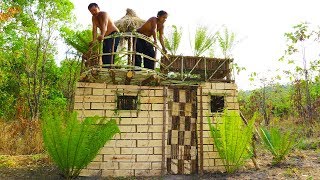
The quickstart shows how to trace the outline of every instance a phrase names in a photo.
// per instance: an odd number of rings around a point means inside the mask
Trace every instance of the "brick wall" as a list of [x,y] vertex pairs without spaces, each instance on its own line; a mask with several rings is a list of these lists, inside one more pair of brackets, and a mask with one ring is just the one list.
[[[100,83],[78,83],[75,95],[75,108],[78,112],[79,119],[89,116],[104,116],[117,119],[121,133],[117,135],[103,147],[95,159],[89,164],[87,168],[82,171],[81,175],[86,176],[96,175],[109,176],[157,176],[161,175],[162,150],[163,120],[163,106],[164,102],[163,93],[163,87],[136,86],[132,85],[111,85]],[[138,110],[117,110],[117,96],[121,95],[134,96],[138,96]]]
[[[98,115],[117,119],[121,133],[117,135],[103,147],[95,159],[82,171],[81,176],[88,176],[97,175],[108,176],[161,176],[162,160],[171,155],[169,145],[167,145],[169,116],[168,104],[173,101],[173,91],[167,87],[156,87],[128,85],[111,85],[103,83],[78,83],[75,95],[75,109],[78,113],[79,119],[90,116]],[[239,106],[237,100],[237,88],[235,84],[227,83],[205,83],[201,85],[202,90],[203,112],[203,144],[201,148],[200,139],[200,86],[197,91],[197,119],[198,155],[199,157],[200,149],[203,149],[203,162],[198,158],[198,166],[202,163],[205,171],[211,171],[224,170],[221,160],[213,144],[213,141],[210,135],[207,117],[211,117],[210,104],[210,100],[212,95],[224,96],[225,107],[231,110],[238,110]],[[138,96],[138,110],[117,110],[117,95]],[[165,113],[165,127],[163,127],[164,115],[164,108],[168,110]],[[167,98],[164,98],[164,92],[167,92]],[[165,100],[168,103],[164,107]],[[163,128],[165,128],[165,134],[163,134]],[[165,139],[161,138],[165,135]],[[162,147],[165,143],[165,148]]]
[[[203,163],[203,168],[203,170],[208,172],[215,171],[224,171],[225,169],[220,158],[216,148],[214,146],[213,138],[211,137],[208,122],[208,118],[214,123],[212,116],[219,115],[219,113],[212,113],[211,111],[210,104],[211,96],[224,96],[224,107],[230,110],[234,110],[239,111],[239,106],[237,98],[238,94],[237,92],[237,88],[236,84],[230,83],[205,83],[201,85],[202,91],[203,123],[203,128],[202,126],[203,132],[203,161],[202,163],[199,157],[199,164]],[[198,107],[198,116],[197,120],[198,126],[197,125],[198,135],[198,156],[200,157],[201,144],[200,143],[200,125],[201,127],[200,118],[201,120],[200,98],[201,98],[200,93],[201,90],[199,86],[197,94],[198,95],[197,99],[198,103],[197,109]]]

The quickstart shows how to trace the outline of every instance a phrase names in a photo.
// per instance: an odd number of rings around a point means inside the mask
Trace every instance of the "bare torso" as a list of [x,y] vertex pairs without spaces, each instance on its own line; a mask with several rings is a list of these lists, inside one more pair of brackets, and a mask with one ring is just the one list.
[[157,31],[161,31],[159,30],[163,29],[163,24],[161,24],[157,22],[157,18],[155,17],[151,17],[149,20],[140,27],[137,29],[137,33],[138,32],[147,36],[150,37],[152,36],[155,30]]
[[92,19],[93,23],[98,27],[100,31],[103,31],[104,27],[103,29],[104,25],[106,28],[106,32],[104,36],[106,36],[110,35],[113,31],[119,32],[118,28],[116,27],[114,23],[111,19],[106,12],[100,11],[98,15],[97,16],[93,16]]

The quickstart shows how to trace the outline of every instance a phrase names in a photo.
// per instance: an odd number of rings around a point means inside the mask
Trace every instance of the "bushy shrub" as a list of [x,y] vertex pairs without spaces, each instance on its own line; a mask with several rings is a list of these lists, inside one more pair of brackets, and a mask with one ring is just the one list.
[[252,141],[254,121],[254,119],[249,121],[248,125],[244,124],[238,112],[225,110],[221,118],[216,118],[215,124],[210,123],[212,122],[208,118],[211,135],[214,140],[214,144],[218,151],[221,158],[226,169],[227,173],[232,173],[239,169],[243,165],[246,160],[250,158],[252,154],[250,149],[250,145]]
[[87,166],[97,154],[107,141],[111,139],[115,134],[120,132],[115,120],[111,120],[107,121],[105,118],[95,117],[86,118],[82,121],[78,120],[76,112],[70,113],[63,113],[59,110],[51,110],[42,115],[42,130],[44,143],[47,150],[52,159],[56,164],[66,179],[74,178],[78,176],[81,170]]

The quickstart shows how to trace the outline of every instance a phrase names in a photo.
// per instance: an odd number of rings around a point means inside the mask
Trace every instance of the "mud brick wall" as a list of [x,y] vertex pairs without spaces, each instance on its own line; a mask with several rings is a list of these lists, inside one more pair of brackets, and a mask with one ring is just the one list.
[[[89,164],[87,168],[82,171],[81,175],[86,176],[98,175],[105,176],[161,176],[163,123],[163,112],[164,106],[163,87],[136,86],[132,85],[111,85],[103,83],[78,83],[75,98],[75,108],[78,112],[78,118],[83,118],[96,115],[100,116],[104,116],[117,119],[121,133],[117,135],[103,147],[95,159]],[[134,96],[138,96],[138,110],[117,110],[117,95]]]
[[[126,85],[111,85],[104,83],[78,83],[75,95],[75,109],[78,113],[79,119],[95,115],[108,117],[117,119],[121,134],[117,135],[103,147],[95,159],[82,171],[81,175],[86,176],[91,176],[95,175],[104,176],[159,176],[163,172],[167,173],[168,167],[167,159],[171,159],[169,170],[175,173],[179,173],[179,168],[175,168],[175,161],[183,161],[178,158],[175,159],[172,149],[173,141],[179,134],[184,134],[184,139],[190,139],[185,128],[172,129],[175,124],[172,119],[175,109],[184,110],[184,119],[189,118],[190,110],[187,98],[184,106],[180,106],[184,101],[183,97],[189,95],[182,90],[177,91],[180,96],[175,96],[175,88]],[[230,110],[239,110],[239,105],[237,101],[237,88],[235,84],[231,83],[202,83],[196,90],[196,120],[196,138],[192,141],[196,141],[196,150],[190,150],[191,155],[195,152],[197,157],[192,157],[191,160],[197,159],[197,170],[203,165],[203,171],[225,171],[222,162],[215,147],[209,131],[208,119],[217,114],[211,112],[210,104],[211,96],[223,96],[224,102],[224,107]],[[117,96],[138,96],[138,110],[117,110]],[[202,99],[202,106],[203,124],[201,124],[201,110],[200,101]],[[184,169],[194,172],[190,166]],[[184,165],[188,164],[190,160],[183,162]],[[175,102],[175,97],[179,97],[179,101]],[[200,141],[201,133],[203,137],[201,145]],[[179,103],[179,108],[173,107]],[[171,129],[171,139],[168,133]],[[188,143],[183,145],[188,147]],[[200,131],[202,125],[202,134]],[[202,89],[202,97],[200,95]],[[177,123],[181,126],[181,122]]]
[[[223,165],[216,148],[214,146],[213,138],[211,138],[208,121],[209,117],[214,124],[214,122],[211,117],[218,114],[216,113],[212,113],[210,106],[211,96],[224,96],[224,107],[230,110],[234,110],[239,111],[239,106],[237,98],[238,94],[236,84],[232,83],[204,83],[197,89],[197,103],[198,103],[197,107],[198,111],[197,116],[197,124],[198,146],[198,155],[199,165],[203,163],[203,170],[208,172],[217,171],[225,171]],[[202,87],[202,102],[203,112],[202,110],[203,118],[203,161],[201,163],[200,152],[201,148],[200,139],[200,128],[201,124],[200,121],[201,117],[200,100],[201,96],[199,95]]]

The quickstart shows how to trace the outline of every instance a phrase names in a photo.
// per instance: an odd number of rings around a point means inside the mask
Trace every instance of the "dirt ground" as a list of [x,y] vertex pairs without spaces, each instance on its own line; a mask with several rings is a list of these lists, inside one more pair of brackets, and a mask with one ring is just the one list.
[[[207,179],[278,179],[309,179],[307,180],[315,179],[313,180],[320,179],[320,150],[297,150],[290,155],[283,163],[277,166],[271,166],[271,155],[266,152],[262,152],[258,153],[258,164],[260,165],[260,169],[256,170],[250,161],[246,166],[238,172],[233,174],[228,174],[220,172],[210,173],[206,173],[202,176],[196,175],[168,175],[160,177],[147,177],[113,178],[91,177],[80,177],[77,179],[144,179],[165,179],[170,180]],[[43,157],[19,156],[10,159],[0,155],[0,179],[62,179],[56,167],[47,161],[49,160]]]

